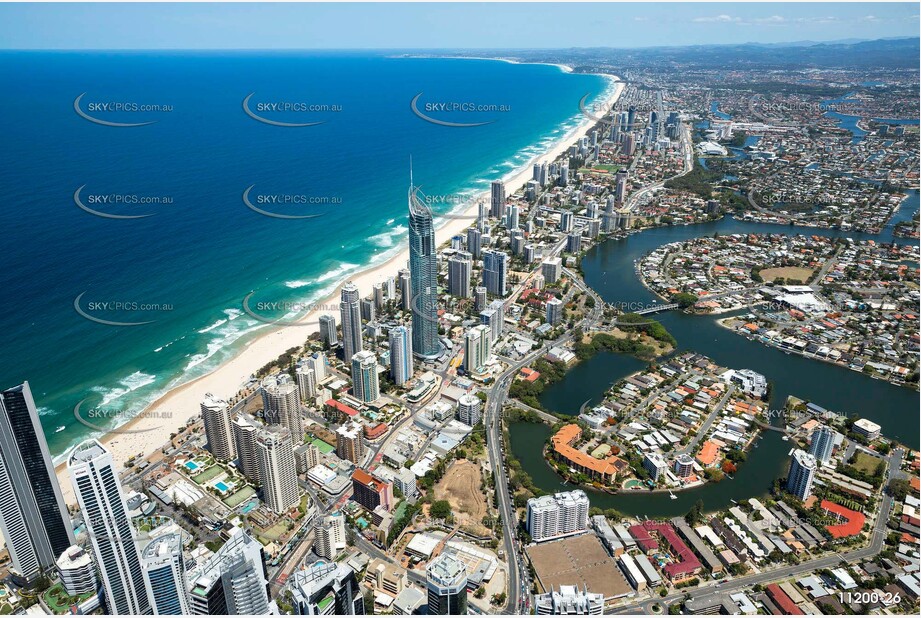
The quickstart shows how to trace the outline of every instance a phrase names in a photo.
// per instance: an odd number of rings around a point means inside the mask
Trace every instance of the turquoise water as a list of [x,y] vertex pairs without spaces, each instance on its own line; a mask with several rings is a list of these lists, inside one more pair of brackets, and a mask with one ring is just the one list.
[[[7,95],[0,102],[0,111],[8,120],[0,153],[0,184],[5,188],[0,215],[6,238],[0,288],[5,309],[0,315],[5,352],[0,359],[0,386],[30,380],[54,456],[60,457],[75,442],[99,431],[78,422],[73,408],[102,410],[91,421],[98,429],[119,425],[169,388],[209,372],[254,338],[264,324],[243,313],[242,300],[252,292],[251,304],[320,301],[351,273],[386,259],[406,241],[406,191],[412,155],[416,181],[429,196],[459,196],[432,205],[440,216],[547,148],[581,120],[579,99],[599,96],[610,84],[600,76],[563,73],[558,67],[471,60],[401,58],[362,53],[228,52],[1,52],[0,73]],[[491,121],[487,126],[455,128],[428,123],[413,114],[409,102],[422,92],[419,105],[456,102],[505,107],[508,111],[429,114],[450,122]],[[324,106],[322,112],[262,113],[280,122],[320,121],[317,126],[290,128],[267,125],[246,116],[241,103],[252,92],[252,105],[290,102]],[[168,198],[152,204],[91,205],[106,214],[154,216],[119,221],[91,215],[78,207],[73,194],[82,186],[81,200],[111,195]],[[263,216],[246,207],[241,195],[254,185],[252,199],[299,195],[326,202],[273,206],[277,213],[318,217],[292,220]],[[111,122],[157,121],[142,127],[116,128],[94,124],[75,113],[75,99],[85,93],[77,108]],[[97,106],[110,102],[160,106],[159,112],[103,112]],[[149,323],[115,327],[88,320],[76,312],[76,307],[106,321]],[[175,410],[165,423],[179,425],[198,410]],[[265,309],[265,318],[275,319],[296,311]],[[156,311],[133,309],[132,303],[159,306]]]

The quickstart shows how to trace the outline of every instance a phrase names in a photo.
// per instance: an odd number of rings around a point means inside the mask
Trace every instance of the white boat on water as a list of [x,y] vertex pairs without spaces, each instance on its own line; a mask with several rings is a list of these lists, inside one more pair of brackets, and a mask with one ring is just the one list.
[[55,433],[58,433],[66,429],[66,427],[64,426],[59,426],[55,431]]
[[673,499],[677,499],[677,497],[670,489],[669,491],[670,499],[675,500]]

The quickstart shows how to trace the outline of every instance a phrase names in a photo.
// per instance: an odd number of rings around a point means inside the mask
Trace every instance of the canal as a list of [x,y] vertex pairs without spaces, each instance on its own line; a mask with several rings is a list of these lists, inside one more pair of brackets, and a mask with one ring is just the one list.
[[[788,395],[795,395],[842,414],[855,413],[882,425],[884,434],[914,448],[919,448],[918,392],[840,367],[784,353],[719,327],[714,316],[692,316],[670,311],[656,317],[676,337],[678,349],[703,353],[721,365],[733,368],[749,368],[765,375],[774,384],[770,409],[781,409]],[[648,304],[657,299],[635,276],[635,261],[661,245],[715,234],[780,232],[874,240],[885,242],[918,242],[892,238],[891,224],[879,235],[745,222],[728,217],[719,221],[696,225],[655,228],[620,239],[611,239],[591,249],[582,264],[586,282],[608,303]],[[592,505],[636,516],[667,517],[685,514],[699,498],[708,512],[731,506],[731,502],[766,494],[775,478],[785,475],[791,445],[774,432],[764,432],[733,478],[678,493],[674,500],[666,493],[623,493],[615,495],[589,491]],[[598,404],[605,390],[618,380],[642,368],[645,363],[626,355],[603,353],[575,366],[563,380],[547,388],[540,399],[546,408],[568,414],[577,414],[582,403]],[[550,492],[564,489],[563,480],[545,463],[540,450],[550,432],[546,425],[521,422],[510,425],[511,449],[537,486]],[[893,220],[909,218],[918,207],[918,191],[913,191]]]

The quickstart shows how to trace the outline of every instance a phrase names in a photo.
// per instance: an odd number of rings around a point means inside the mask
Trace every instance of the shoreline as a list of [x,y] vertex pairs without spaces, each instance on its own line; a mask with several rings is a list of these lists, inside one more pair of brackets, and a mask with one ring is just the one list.
[[[298,319],[297,323],[266,329],[236,351],[233,356],[209,372],[169,389],[126,422],[96,438],[110,451],[117,466],[138,455],[147,456],[168,442],[171,434],[184,425],[186,420],[200,415],[200,404],[207,392],[225,400],[231,398],[256,371],[291,348],[303,345],[311,334],[319,330],[317,320],[321,314],[330,313],[326,307],[337,304],[342,286],[349,280],[357,286],[362,297],[371,294],[373,285],[407,264],[409,251],[407,246],[386,258],[340,279],[330,293],[314,305],[321,306]],[[567,150],[571,144],[597,123],[585,116],[582,121],[553,143],[548,149],[502,177],[508,196],[523,187],[531,177],[533,164],[553,161]],[[466,209],[451,213],[435,223],[436,246],[440,246],[468,228],[478,213],[478,201],[489,198],[489,188],[475,193]],[[618,76],[603,75],[609,86],[599,95],[606,110],[613,107],[625,87]],[[64,499],[68,505],[76,503],[68,477],[65,452],[54,466]]]

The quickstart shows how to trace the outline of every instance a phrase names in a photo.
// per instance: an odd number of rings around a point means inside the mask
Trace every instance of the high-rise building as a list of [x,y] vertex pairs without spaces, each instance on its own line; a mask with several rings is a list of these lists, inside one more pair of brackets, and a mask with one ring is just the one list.
[[77,500],[81,509],[94,552],[97,566],[102,577],[108,614],[150,614],[151,606],[145,585],[136,542],[136,533],[128,514],[128,510],[121,492],[121,486],[112,456],[98,441],[90,439],[80,443],[72,450],[68,460],[68,467]]
[[628,175],[627,169],[622,167],[617,172],[615,178],[615,187],[614,198],[617,206],[622,206],[626,198],[626,187]]
[[409,269],[401,269],[398,273],[398,277],[400,300],[400,307],[405,311],[411,310],[411,301],[412,297],[411,284],[411,277]]
[[462,250],[450,258],[448,262],[448,293],[456,297],[463,298],[469,298],[471,295],[471,285],[472,255]]
[[221,548],[197,571],[191,575],[189,600],[192,615],[267,615],[278,611],[268,599],[268,583],[262,545],[243,529],[237,527]]
[[0,526],[10,557],[12,576],[21,584],[30,586],[36,582],[44,571],[54,568],[57,557],[75,543],[75,539],[36,407],[28,382],[0,392],[0,503]]
[[437,279],[438,267],[433,218],[430,208],[418,197],[416,187],[411,183],[408,196],[409,210],[409,244],[411,285],[412,341],[412,349],[414,354],[422,358],[435,358],[442,354],[438,331]]
[[318,556],[331,560],[335,558],[342,550],[346,548],[347,542],[345,519],[341,513],[337,513],[332,515],[328,515],[319,519],[315,525],[315,534],[314,551]]
[[298,366],[296,370],[296,377],[299,396],[302,401],[307,402],[314,400],[317,394],[317,384],[315,372],[305,363]]
[[337,456],[344,460],[350,461],[356,464],[361,464],[364,455],[363,430],[361,425],[355,421],[347,425],[341,425],[336,431],[337,446],[336,450]]
[[338,344],[338,339],[336,321],[335,316],[326,314],[319,317],[320,338],[322,343],[328,347],[332,347]]
[[468,329],[465,335],[465,344],[464,367],[468,373],[482,373],[485,369],[488,358],[491,352],[492,331],[488,325],[481,325]]
[[567,243],[566,252],[573,254],[577,254],[581,252],[582,248],[582,230],[579,229],[572,232],[567,235]]
[[823,425],[815,430],[811,435],[809,450],[809,454],[813,455],[818,462],[824,464],[830,461],[834,449],[835,439],[835,431],[829,427]]
[[506,215],[506,225],[507,229],[512,230],[517,229],[519,225],[520,208],[516,203],[508,207]]
[[507,289],[507,280],[508,256],[505,252],[497,250],[486,250],[482,252],[483,258],[483,284],[490,295],[502,297],[506,295]]
[[236,456],[232,434],[230,406],[225,401],[217,398],[210,393],[206,393],[205,398],[200,405],[209,450],[218,461],[232,461]]
[[261,483],[262,498],[268,508],[278,514],[283,513],[299,502],[300,498],[296,465],[290,432],[285,426],[271,425],[257,432],[255,448]]
[[481,257],[482,249],[482,231],[477,228],[470,228],[467,232],[467,249],[474,259],[478,259]]
[[390,371],[395,385],[401,386],[410,380],[413,375],[413,365],[411,333],[411,329],[402,325],[390,329],[389,333],[390,355]]
[[155,615],[187,615],[191,612],[187,593],[181,534],[173,533],[155,538],[140,552],[145,586]]
[[560,215],[559,231],[567,233],[573,230],[574,223],[574,214],[570,211],[563,211]]
[[482,404],[480,398],[470,393],[466,393],[458,399],[457,411],[458,409],[458,420],[463,423],[472,427],[480,421]]
[[505,188],[502,182],[497,180],[491,183],[491,189],[490,212],[491,217],[501,220],[505,218],[505,207],[506,201]]
[[262,383],[262,395],[265,419],[267,424],[279,424],[289,429],[293,444],[301,444],[304,440],[304,420],[301,413],[300,394],[298,386],[286,372],[266,377]]
[[233,418],[233,432],[237,455],[238,468],[245,477],[257,486],[261,485],[258,462],[256,452],[256,435],[261,426],[254,417],[246,413],[240,413]]
[[534,600],[537,615],[602,615],[604,607],[604,593],[590,593],[586,587],[580,591],[577,586],[567,585],[561,585],[558,591],[552,589],[548,592],[540,595],[535,595]]
[[546,302],[546,322],[553,326],[555,326],[561,322],[563,318],[564,304],[560,299],[553,297]]
[[358,289],[352,282],[346,282],[341,291],[340,314],[342,328],[343,348],[343,359],[346,363],[350,362],[353,355],[363,349],[362,334],[360,296]]
[[322,352],[315,352],[306,358],[305,361],[308,367],[313,370],[315,376],[315,380],[318,385],[324,381],[327,377],[327,365],[328,363],[326,354]]
[[75,597],[98,591],[98,583],[95,566],[89,553],[79,546],[73,545],[64,551],[56,562],[56,568],[62,584],[65,590],[69,596]]
[[449,552],[444,552],[428,564],[426,571],[426,579],[428,598],[428,615],[467,615],[467,574],[465,564]]
[[360,300],[360,317],[365,322],[376,322],[376,317],[377,309],[373,298],[364,298]]
[[541,273],[544,277],[545,283],[549,284],[557,282],[560,278],[562,274],[562,260],[558,257],[545,259],[541,266]]
[[488,326],[491,331],[491,336],[492,342],[497,341],[502,335],[504,331],[505,307],[503,301],[498,299],[491,302],[486,309],[480,312],[480,318],[481,324]]
[[475,310],[480,311],[484,310],[487,306],[488,301],[487,288],[478,285],[475,289]]
[[380,506],[388,512],[392,510],[394,503],[393,488],[392,483],[387,482],[359,468],[354,471],[352,476],[353,488],[352,500],[361,505],[369,511],[373,511]]
[[372,285],[372,298],[376,311],[383,311],[385,304],[385,297],[384,282],[379,282]]
[[352,359],[351,366],[353,389],[354,396],[359,400],[365,403],[373,402],[379,398],[379,389],[378,366],[376,357],[374,353],[370,351],[363,351],[355,354]]
[[815,476],[817,464],[814,456],[800,449],[796,449],[793,454],[787,480],[786,487],[789,492],[801,500],[806,500],[812,493],[812,487]]
[[295,571],[287,581],[286,588],[294,605],[294,615],[364,615],[365,611],[362,593],[354,571],[344,564],[332,562],[319,561],[304,570]]
[[535,542],[576,533],[587,529],[589,502],[587,495],[581,490],[568,491],[529,499],[527,503],[527,516],[526,525],[528,532]]

